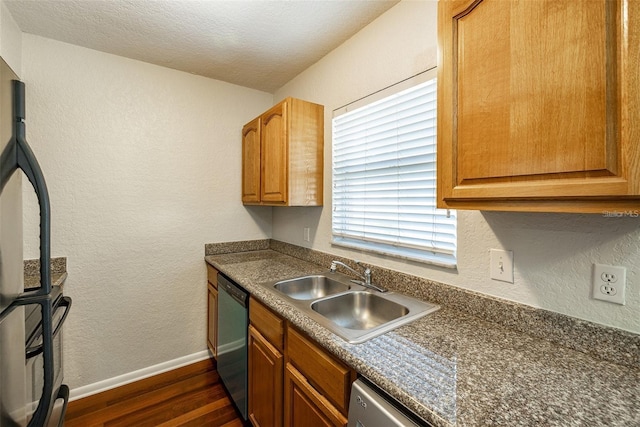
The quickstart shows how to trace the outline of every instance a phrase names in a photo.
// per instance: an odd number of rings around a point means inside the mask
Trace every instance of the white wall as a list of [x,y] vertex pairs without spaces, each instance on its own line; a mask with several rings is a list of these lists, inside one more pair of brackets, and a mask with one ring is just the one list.
[[[204,258],[204,243],[265,238],[271,237],[271,208],[243,208],[240,199],[241,159],[240,132],[242,125],[272,105],[273,95],[32,35],[23,34],[23,73],[27,94],[27,136],[47,178],[52,206],[52,256],[67,256],[69,273],[64,292],[73,298],[73,306],[65,328],[65,377],[72,389],[206,349],[206,282]],[[38,216],[33,191],[25,188],[25,258],[37,258]]]
[[0,1],[0,55],[18,76],[21,76],[22,39],[22,33],[14,19],[4,3],[5,2]]
[[[273,208],[273,238],[291,243],[361,260],[468,289],[635,332],[640,332],[640,218],[607,218],[597,215],[502,213],[460,211],[458,223],[458,270],[450,270],[399,261],[331,246],[331,192],[325,191],[324,208]],[[325,189],[331,189],[331,124],[332,110],[436,65],[437,59],[436,1],[412,1],[404,0],[275,93],[275,101],[290,95],[325,105]],[[594,300],[590,297],[592,263],[620,265],[627,267],[627,306],[621,306]],[[515,284],[489,280],[489,248],[513,249],[515,261]],[[312,227],[312,244],[303,241],[303,227]]]

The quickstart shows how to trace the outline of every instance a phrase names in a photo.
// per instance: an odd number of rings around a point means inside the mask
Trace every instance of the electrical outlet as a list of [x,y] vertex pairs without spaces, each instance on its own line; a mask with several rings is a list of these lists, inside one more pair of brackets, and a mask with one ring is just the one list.
[[305,242],[310,242],[310,228],[308,227],[304,227],[303,230],[303,238]]
[[626,268],[619,266],[613,266],[598,264],[594,264],[593,270],[592,291],[592,298],[623,305],[625,304],[625,294]]
[[514,283],[514,275],[513,252],[509,251],[494,249],[490,249],[490,275],[491,279],[502,281],[510,283]]

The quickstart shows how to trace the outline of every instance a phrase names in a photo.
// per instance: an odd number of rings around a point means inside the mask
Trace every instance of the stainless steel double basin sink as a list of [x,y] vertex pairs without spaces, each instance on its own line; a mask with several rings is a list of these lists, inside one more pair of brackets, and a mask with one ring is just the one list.
[[439,306],[424,302],[408,296],[392,292],[382,293],[351,282],[349,277],[340,273],[329,272],[325,274],[311,275],[280,281],[272,285],[274,289],[290,300],[291,303],[320,324],[350,343],[360,343],[438,310]]

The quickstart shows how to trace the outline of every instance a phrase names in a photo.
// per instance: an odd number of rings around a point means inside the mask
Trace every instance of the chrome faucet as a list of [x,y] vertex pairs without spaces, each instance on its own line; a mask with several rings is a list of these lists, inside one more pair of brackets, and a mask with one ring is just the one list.
[[[362,274],[345,264],[337,260],[333,260],[329,269],[332,273],[336,272],[338,265],[342,266],[358,276],[363,280],[350,280],[355,283],[363,286],[367,288],[373,289],[383,293],[388,291],[387,289],[371,284],[371,269],[367,267]],[[361,264],[357,261],[354,262],[358,265]]]

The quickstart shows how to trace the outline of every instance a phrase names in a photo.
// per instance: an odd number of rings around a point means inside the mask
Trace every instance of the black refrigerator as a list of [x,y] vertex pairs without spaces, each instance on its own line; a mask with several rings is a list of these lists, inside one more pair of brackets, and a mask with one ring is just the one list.
[[[50,204],[45,180],[39,165],[25,138],[25,87],[8,65],[0,57],[0,305],[0,427],[29,426],[61,426],[64,421],[64,415],[70,390],[63,382],[62,347],[62,326],[69,312],[71,299],[63,295],[60,286],[52,286],[50,267]],[[36,192],[40,210],[40,276],[39,285],[25,288],[23,271],[22,184],[25,177]]]

